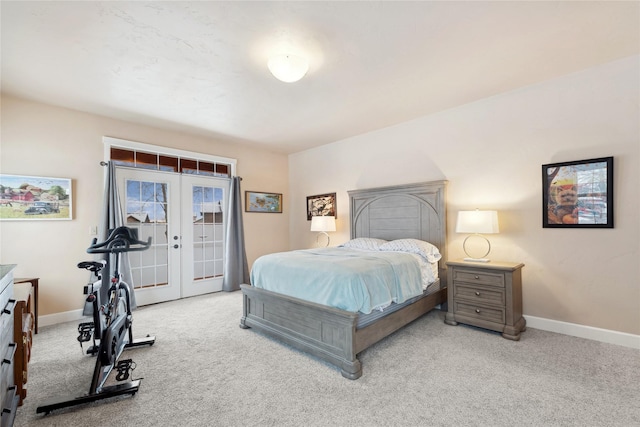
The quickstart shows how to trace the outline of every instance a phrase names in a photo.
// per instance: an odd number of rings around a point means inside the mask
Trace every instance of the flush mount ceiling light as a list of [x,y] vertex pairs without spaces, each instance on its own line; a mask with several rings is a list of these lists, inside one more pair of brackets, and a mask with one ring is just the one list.
[[290,82],[295,82],[301,79],[307,72],[309,68],[309,64],[307,60],[299,56],[288,54],[280,54],[282,55],[277,55],[270,58],[267,65],[270,71],[278,80],[289,83]]

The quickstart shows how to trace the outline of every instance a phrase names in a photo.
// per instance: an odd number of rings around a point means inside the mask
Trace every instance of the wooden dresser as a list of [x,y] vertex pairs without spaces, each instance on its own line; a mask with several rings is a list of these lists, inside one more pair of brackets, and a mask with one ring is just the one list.
[[16,265],[0,265],[0,314],[0,355],[1,359],[0,378],[0,401],[2,405],[2,409],[0,413],[0,427],[12,426],[15,418],[19,400],[16,390],[14,375],[15,361],[15,355],[17,347],[14,341],[14,314],[16,302],[13,298],[13,270]]
[[448,271],[448,312],[445,319],[445,323],[456,326],[458,322],[501,332],[503,337],[512,340],[520,340],[520,333],[526,329],[526,322],[522,314],[522,289],[521,270],[525,264],[493,261],[486,263],[459,261],[447,261]]

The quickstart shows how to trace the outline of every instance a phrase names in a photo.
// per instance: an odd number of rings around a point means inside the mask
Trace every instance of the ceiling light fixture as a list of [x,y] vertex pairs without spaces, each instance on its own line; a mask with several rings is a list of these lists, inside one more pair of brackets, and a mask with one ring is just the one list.
[[277,55],[270,58],[267,64],[270,71],[278,80],[289,83],[298,81],[306,74],[309,68],[309,62],[305,59],[301,57],[289,54],[284,54],[280,55]]

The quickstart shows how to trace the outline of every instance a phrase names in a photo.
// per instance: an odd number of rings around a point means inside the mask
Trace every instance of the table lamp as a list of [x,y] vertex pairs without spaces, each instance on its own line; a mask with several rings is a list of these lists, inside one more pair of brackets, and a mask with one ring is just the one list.
[[[493,210],[476,210],[472,211],[459,211],[457,220],[456,229],[456,233],[470,233],[471,235],[464,239],[463,248],[466,255],[465,261],[480,262],[490,262],[486,257],[490,253],[491,247],[489,240],[482,234],[494,234],[499,233],[498,218],[497,211]],[[467,250],[467,242],[472,237],[478,237],[485,240],[488,246],[486,253],[478,257],[471,256]]]
[[316,240],[318,246],[320,246],[319,239],[321,235],[326,235],[327,239],[325,246],[329,246],[330,238],[327,232],[331,232],[336,231],[336,225],[334,216],[313,216],[312,218],[310,231],[314,231],[318,232]]

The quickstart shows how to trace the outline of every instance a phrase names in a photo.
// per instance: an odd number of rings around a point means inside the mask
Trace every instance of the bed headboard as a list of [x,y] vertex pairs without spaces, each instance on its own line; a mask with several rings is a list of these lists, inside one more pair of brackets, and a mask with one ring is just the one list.
[[390,240],[405,238],[414,238],[430,242],[440,250],[442,258],[439,264],[441,285],[446,287],[446,199],[446,187],[447,181],[433,181],[430,182],[348,191],[350,206],[350,222],[351,238],[362,237],[369,237]]

